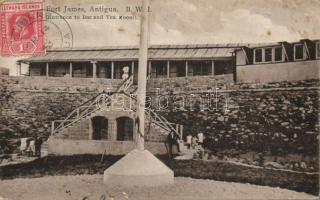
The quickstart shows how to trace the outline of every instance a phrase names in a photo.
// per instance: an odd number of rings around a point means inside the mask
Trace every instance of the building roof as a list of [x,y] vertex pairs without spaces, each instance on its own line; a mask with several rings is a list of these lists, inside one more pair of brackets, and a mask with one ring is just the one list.
[[[48,49],[45,55],[41,56],[36,56],[25,59],[20,60],[17,62],[24,62],[22,63],[33,62],[50,62],[54,61],[58,62],[83,61],[97,60],[98,61],[125,61],[138,60],[139,50],[137,46],[111,46],[109,47],[83,48],[61,49]],[[254,44],[234,43],[232,44],[209,44],[187,45],[153,45],[149,47],[148,56],[150,60],[172,60],[211,59],[222,59],[231,58],[232,52],[236,49],[244,46],[251,47],[266,45],[266,43],[262,44]]]

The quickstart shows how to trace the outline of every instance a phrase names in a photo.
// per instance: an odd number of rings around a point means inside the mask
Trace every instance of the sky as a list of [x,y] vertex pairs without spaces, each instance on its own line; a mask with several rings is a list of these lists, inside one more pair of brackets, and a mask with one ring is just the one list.
[[[208,0],[150,0],[150,44],[191,44],[224,43],[257,43],[287,41],[295,41],[306,38],[313,39],[320,39],[320,0]],[[92,15],[108,14],[118,16],[128,15],[137,17],[133,20],[115,20],[71,19],[67,21],[73,34],[73,47],[89,47],[129,45],[138,45],[139,41],[140,21],[139,13],[133,12],[125,12],[126,6],[134,7],[141,5],[141,0],[84,0],[70,1],[62,0],[45,0],[45,6],[50,6],[51,8],[60,7],[59,15],[79,15],[81,18],[83,13],[69,11],[64,13],[64,6],[73,7],[83,7],[87,11],[85,15]],[[17,59],[21,59],[21,57],[8,58],[0,57],[0,67],[6,67],[10,69],[10,74],[15,76],[16,72],[15,63]],[[57,41],[61,39],[56,29],[50,29],[46,34],[46,40],[51,42],[54,47],[60,47]],[[96,14],[89,12],[91,6],[96,7],[102,6],[113,8],[117,8],[117,12],[113,13],[100,13]],[[66,29],[67,26],[61,22],[61,29]]]

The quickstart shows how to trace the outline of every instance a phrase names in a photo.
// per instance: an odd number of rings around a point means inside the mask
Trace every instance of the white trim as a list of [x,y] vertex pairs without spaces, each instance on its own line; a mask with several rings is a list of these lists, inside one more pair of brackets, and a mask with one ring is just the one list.
[[[285,62],[284,61],[284,46],[283,48],[280,44],[279,46],[275,46],[267,47],[256,48],[254,49],[253,62],[255,64],[273,63]],[[271,61],[266,61],[265,54],[265,50],[269,48],[271,48],[272,57]],[[260,49],[262,50],[262,61],[260,62],[256,62],[256,50],[257,50]],[[281,60],[277,61],[275,59],[275,49],[277,48],[281,48]]]
[[[264,58],[263,54],[264,56],[264,52],[263,48],[255,48],[254,51],[254,55],[253,59],[254,57],[253,62],[254,64],[258,64],[263,63],[264,59],[262,58]],[[258,50],[261,49],[261,61],[259,62],[256,61],[256,50]]]

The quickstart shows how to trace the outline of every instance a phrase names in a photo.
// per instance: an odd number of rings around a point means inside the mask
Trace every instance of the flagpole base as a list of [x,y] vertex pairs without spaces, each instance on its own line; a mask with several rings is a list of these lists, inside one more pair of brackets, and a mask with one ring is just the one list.
[[135,149],[128,153],[128,154],[113,165],[104,171],[104,183],[107,185],[129,187],[136,186],[149,187],[166,185],[173,184],[174,180],[174,175],[173,171],[164,164],[148,151]]

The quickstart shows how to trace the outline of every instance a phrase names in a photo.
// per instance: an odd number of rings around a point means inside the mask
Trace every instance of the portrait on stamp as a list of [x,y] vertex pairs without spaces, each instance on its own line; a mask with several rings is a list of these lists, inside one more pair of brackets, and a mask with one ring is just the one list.
[[29,2],[31,3],[5,3],[0,5],[0,12],[1,34],[1,56],[12,56],[35,55],[40,55],[45,53],[44,40],[44,19],[43,2],[39,2],[35,3]]

